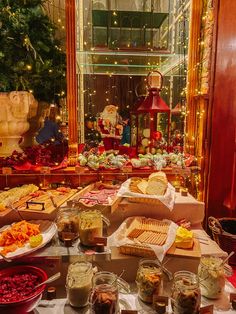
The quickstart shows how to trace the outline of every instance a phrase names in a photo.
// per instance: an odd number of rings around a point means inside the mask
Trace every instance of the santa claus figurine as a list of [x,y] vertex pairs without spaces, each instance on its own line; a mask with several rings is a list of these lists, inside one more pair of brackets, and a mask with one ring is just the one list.
[[123,128],[120,122],[121,119],[117,111],[117,107],[114,105],[106,105],[98,120],[98,125],[104,145],[106,151],[118,150],[119,148],[120,141],[123,130]]

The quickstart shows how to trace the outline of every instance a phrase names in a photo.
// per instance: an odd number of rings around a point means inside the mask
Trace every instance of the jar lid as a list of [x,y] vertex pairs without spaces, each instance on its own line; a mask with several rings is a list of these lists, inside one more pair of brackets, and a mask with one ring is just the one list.
[[56,298],[56,288],[52,286],[51,286],[47,288],[47,292],[46,297],[47,295],[47,300],[51,300]]
[[65,238],[63,239],[65,247],[71,247],[72,245],[72,238]]
[[156,302],[155,304],[154,302],[154,308],[158,314],[162,314],[166,313],[166,307],[165,303]]
[[105,251],[105,247],[104,244],[100,243],[97,243],[96,246],[96,252],[101,253]]

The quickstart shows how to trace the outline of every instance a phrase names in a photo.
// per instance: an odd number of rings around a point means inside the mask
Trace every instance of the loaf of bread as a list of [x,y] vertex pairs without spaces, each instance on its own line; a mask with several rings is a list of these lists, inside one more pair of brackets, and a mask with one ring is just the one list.
[[138,189],[144,194],[146,194],[146,190],[148,185],[148,182],[145,180],[143,180],[137,184]]
[[165,173],[160,171],[159,172],[155,172],[151,174],[147,180],[139,178],[131,178],[131,181],[129,187],[130,191],[136,193],[140,193],[144,194],[160,196],[164,195],[167,189],[168,183],[168,181]]
[[165,183],[161,181],[149,181],[146,188],[146,194],[152,195],[156,195],[161,196],[165,194],[167,187],[166,183]]
[[165,194],[167,188],[168,182],[166,175],[164,172],[158,171],[160,172],[155,172],[150,175],[148,180],[148,184],[146,188],[146,194],[152,195],[156,195],[160,196]]
[[167,178],[165,173],[161,171],[157,171],[159,172],[154,172],[149,176],[149,180],[158,180],[156,179],[160,180],[163,180],[164,182],[168,182]]

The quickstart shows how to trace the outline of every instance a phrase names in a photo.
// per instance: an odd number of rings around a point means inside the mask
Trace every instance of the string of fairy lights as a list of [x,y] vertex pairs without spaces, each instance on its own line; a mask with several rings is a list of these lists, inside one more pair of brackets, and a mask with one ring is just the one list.
[[[114,54],[108,57],[101,52],[100,58],[105,62],[101,64],[96,63],[98,56],[92,53],[99,47],[93,47],[94,41],[88,34],[92,34],[94,30],[92,24],[91,15],[85,13],[84,18],[86,15],[87,19],[84,23],[84,31],[87,35],[82,48],[84,54],[84,51],[88,52],[87,57],[91,59],[88,63],[87,68],[88,72],[86,81],[90,82],[88,83],[83,91],[85,102],[87,105],[86,111],[92,113],[96,113],[95,99],[97,95],[96,84],[94,84],[94,70],[97,66],[102,73],[95,74],[98,80],[99,74],[107,75],[108,79],[107,87],[104,92],[105,97],[104,102],[108,104],[114,102],[119,104],[118,97],[120,96],[113,92],[117,90],[116,85],[112,83],[118,75],[123,75],[122,71],[120,70],[124,65],[120,60],[119,52],[121,52],[121,48],[117,46]],[[129,75],[132,71],[134,66],[139,70],[141,69],[142,75],[146,75],[150,71],[154,70],[164,64],[168,62],[170,58],[151,54],[155,50],[151,46],[151,41],[147,41],[145,49],[148,53],[141,56],[142,60],[138,60],[141,64],[134,64],[137,63],[137,58],[135,54],[128,56],[129,73],[123,73],[129,76],[130,80],[131,80],[140,73]],[[186,36],[187,30],[185,21],[189,19],[189,17],[183,9],[188,1],[184,0],[179,2],[179,4],[175,6],[174,23],[179,23],[183,22],[184,26],[179,37],[185,38],[177,43],[176,52],[173,53],[173,56],[178,53],[178,48],[184,46],[184,53],[180,53],[184,56],[184,61],[179,63],[179,68],[181,72],[176,74],[186,78],[187,72],[186,58],[187,52],[187,45],[188,37]],[[159,49],[167,49],[169,44],[168,35],[169,29],[171,25],[170,19],[166,19],[161,27],[158,45]],[[162,89],[162,96],[167,99],[170,93],[170,81],[169,77],[172,73],[171,72],[164,78],[164,85]],[[112,26],[116,26],[120,23],[117,5],[116,1],[112,13]],[[179,93],[183,99],[186,95],[186,79],[184,80],[185,86],[178,86]],[[188,115],[184,105],[180,113],[183,115]],[[132,42],[128,41],[126,44],[132,53]],[[130,94],[134,94],[134,90],[128,88],[127,93]],[[92,9],[85,5],[84,12],[87,12]],[[130,103],[125,104],[127,109],[133,105]],[[167,100],[167,103],[170,103],[170,107],[175,106]],[[87,64],[82,64],[81,67],[85,68]],[[109,66],[109,71],[105,68]]]
[[[84,18],[83,29],[79,29],[84,33],[84,41],[78,52],[84,55],[84,63],[79,65],[83,68],[84,78],[86,75],[86,83],[82,91],[86,108],[84,113],[98,114],[96,107],[96,100],[99,89],[98,81],[102,75],[107,77],[107,84],[104,91],[104,105],[112,103],[119,105],[118,78],[122,75],[128,76],[127,93],[130,98],[135,97],[135,91],[132,87],[133,80],[138,76],[145,86],[145,75],[150,71],[161,68],[165,69],[175,56],[178,60],[177,65],[164,74],[164,85],[162,89],[162,95],[172,110],[180,101],[180,116],[184,124],[182,135],[185,139],[198,142],[198,137],[197,133],[204,119],[206,113],[204,108],[199,107],[196,111],[196,134],[189,135],[186,131],[186,120],[190,112],[186,103],[187,88],[188,61],[187,57],[188,53],[189,31],[190,0],[181,0],[165,1],[169,3],[169,10],[172,14],[172,18],[168,17],[161,26],[159,32],[159,37],[155,37],[157,46],[160,52],[166,49],[171,51],[171,56],[165,57],[161,52],[159,56],[150,40],[147,40],[145,48],[146,54],[141,52],[139,58],[131,51],[134,46],[134,41],[130,40],[126,41],[127,56],[118,45],[118,42],[111,41],[112,52],[108,55],[101,52],[100,56],[96,53],[98,48],[94,39],[94,32],[92,20],[92,9],[99,9],[94,6],[95,1],[90,2],[84,1]],[[197,72],[200,78],[203,70],[203,64],[202,62],[206,41],[204,29],[210,13],[209,8],[209,4],[212,0],[204,0],[202,15],[201,31],[198,39],[198,43],[200,48],[199,59],[194,66],[193,70]],[[53,21],[57,23],[61,36],[65,38],[65,9],[63,0],[48,0],[46,8]],[[112,9],[112,26],[117,26],[119,22],[119,9],[117,5],[117,1],[114,1],[115,5]],[[67,122],[67,110],[65,102],[60,114],[57,118]],[[172,88],[171,85],[171,77],[178,76],[174,87],[176,91],[175,97],[170,97]],[[195,90],[195,95],[202,96],[205,92],[202,87],[200,79],[199,83]],[[174,27],[177,27],[176,35],[173,46],[169,38],[170,34]],[[201,182],[200,174],[196,174],[194,179],[197,190]],[[196,161],[199,163],[203,157],[201,156],[196,156],[196,147],[194,153]],[[132,109],[132,103],[128,101],[125,105],[125,109]],[[64,96],[66,91],[62,90],[59,96]],[[28,71],[31,70],[30,64],[26,65]],[[128,58],[128,62],[124,64],[124,58]],[[144,24],[142,32],[147,31]],[[99,57],[104,63],[98,63]],[[172,6],[172,11],[170,9],[170,3]],[[27,37],[24,42],[27,44]],[[54,69],[49,69],[49,73]],[[59,50],[63,48],[57,47]]]
[[[162,89],[162,98],[166,98],[172,110],[180,101],[180,116],[184,123],[182,136],[185,138],[189,137],[185,130],[186,124],[186,119],[190,113],[186,101],[187,92],[188,56],[189,28],[190,0],[169,1],[172,6],[172,21],[170,18],[166,19],[160,28],[160,34],[156,41],[159,51],[166,49],[171,50],[171,43],[169,36],[174,24],[177,28],[174,50],[169,57],[157,54],[154,47],[151,45],[151,41],[147,40],[145,49],[146,55],[142,53],[138,60],[137,54],[132,54],[132,50],[134,42],[128,40],[126,43],[127,55],[123,53],[117,42],[111,42],[112,50],[110,54],[103,54],[102,48],[98,57],[99,50],[93,37],[94,33],[92,17],[92,9],[107,9],[101,7],[103,2],[96,1],[98,7],[94,6],[95,1],[89,2],[84,1],[84,21],[82,31],[85,33],[83,45],[78,52],[84,55],[84,62],[79,66],[83,68],[84,77],[87,79],[83,91],[84,102],[86,107],[84,112],[96,114],[96,100],[99,88],[98,81],[102,75],[107,77],[107,84],[104,90],[104,105],[112,103],[119,105],[119,96],[117,86],[118,78],[122,75],[128,75],[127,94],[134,97],[135,92],[131,83],[138,75],[145,85],[145,76],[149,71],[161,68],[165,68],[172,60],[171,58],[179,58],[176,66],[165,73],[164,80],[164,85]],[[60,2],[60,0],[50,0],[51,7],[55,8],[59,3],[59,10],[54,11],[54,19],[63,31],[65,27],[63,15],[64,6]],[[119,24],[119,8],[116,0],[111,7],[112,17],[111,21],[114,27]],[[209,13],[207,4],[211,0],[205,0],[202,16],[202,29]],[[173,100],[169,98],[171,91],[171,76],[178,78],[174,82],[176,91]],[[198,122],[202,123],[205,113],[204,109],[199,108],[196,112]],[[193,68],[201,75],[202,70],[201,55],[198,61]],[[205,43],[203,31],[202,30],[198,40],[201,49],[205,49]],[[200,82],[194,93],[201,96],[203,93]],[[62,120],[67,119],[66,107],[61,111]],[[132,108],[132,103],[125,103],[126,110]],[[190,140],[195,141],[197,137],[197,134],[191,136]],[[128,71],[123,73],[120,69],[125,69],[125,65]],[[126,65],[123,60],[126,56],[128,60]],[[99,57],[104,63],[98,63]],[[147,31],[144,24],[143,31]]]

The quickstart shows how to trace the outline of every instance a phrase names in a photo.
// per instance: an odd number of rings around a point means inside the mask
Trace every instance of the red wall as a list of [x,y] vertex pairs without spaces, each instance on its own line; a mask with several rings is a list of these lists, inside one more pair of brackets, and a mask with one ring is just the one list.
[[236,217],[236,210],[230,210],[223,205],[227,197],[231,194],[231,206],[235,207],[236,189],[233,185],[233,180],[236,176],[235,169],[235,153],[236,147],[235,143],[236,137],[236,1],[228,0],[219,0],[218,19],[216,50],[216,56],[215,73],[213,86],[212,103],[212,119],[209,175],[208,198],[208,215],[212,215],[217,217],[230,216]]

